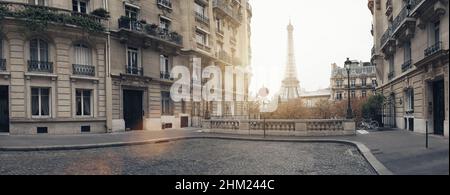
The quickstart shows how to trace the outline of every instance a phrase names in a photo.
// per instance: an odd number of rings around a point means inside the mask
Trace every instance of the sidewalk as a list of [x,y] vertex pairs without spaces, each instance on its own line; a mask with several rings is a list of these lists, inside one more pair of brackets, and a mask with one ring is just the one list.
[[[302,140],[345,140],[363,143],[370,149],[373,155],[391,171],[395,174],[449,174],[449,139],[435,136],[430,136],[430,149],[425,149],[425,135],[399,130],[387,131],[371,132],[365,135],[334,137],[309,137],[305,138],[299,137],[267,137],[267,139]],[[53,146],[66,146],[69,148],[84,145],[97,145],[99,146],[117,143],[121,146],[130,143],[144,142],[150,140],[172,138],[204,136],[221,137],[225,136],[241,138],[262,138],[239,135],[210,134],[199,132],[197,128],[188,130],[145,131],[125,132],[126,133],[103,134],[67,135],[49,136],[51,135],[25,136],[18,136],[0,135],[0,150],[7,148],[35,148]]]

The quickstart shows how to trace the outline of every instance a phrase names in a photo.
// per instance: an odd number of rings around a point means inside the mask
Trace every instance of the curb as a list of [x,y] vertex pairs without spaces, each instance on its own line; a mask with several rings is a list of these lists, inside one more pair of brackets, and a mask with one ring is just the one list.
[[196,139],[215,139],[226,140],[249,141],[279,142],[287,142],[310,143],[338,143],[350,145],[356,147],[373,169],[378,175],[393,175],[393,173],[382,164],[371,152],[369,148],[362,143],[353,141],[333,139],[283,139],[248,138],[228,136],[188,136],[184,137],[167,138],[130,142],[117,142],[97,144],[73,145],[40,146],[36,147],[0,147],[0,151],[19,152],[44,151],[76,150],[103,148],[143,145],[165,143],[174,141]]

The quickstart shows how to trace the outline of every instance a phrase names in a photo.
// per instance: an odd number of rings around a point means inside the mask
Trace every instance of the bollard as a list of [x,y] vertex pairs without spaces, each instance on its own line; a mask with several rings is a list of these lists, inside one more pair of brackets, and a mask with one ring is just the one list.
[[426,121],[426,149],[430,148],[429,147],[429,132],[428,121]]

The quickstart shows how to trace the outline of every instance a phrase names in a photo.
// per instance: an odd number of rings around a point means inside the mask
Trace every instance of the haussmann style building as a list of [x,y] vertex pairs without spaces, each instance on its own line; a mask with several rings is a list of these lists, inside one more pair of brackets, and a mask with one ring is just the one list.
[[[144,1],[122,0],[75,0],[67,1],[45,0],[0,0],[0,132],[8,132],[15,135],[45,133],[54,134],[102,133],[130,130],[156,130],[197,126],[201,125],[201,120],[213,116],[248,115],[247,101],[215,102],[174,102],[170,95],[170,88],[176,80],[170,72],[174,66],[184,65],[192,72],[194,59],[201,59],[201,69],[213,65],[224,71],[226,66],[249,67],[251,57],[250,42],[250,25],[252,10],[247,0],[148,0]],[[245,74],[245,96],[248,101],[248,90],[250,75]],[[199,84],[208,82],[204,79]]]
[[369,0],[368,5],[373,17],[373,25],[374,47],[372,51],[372,62],[377,68],[377,75],[379,82],[377,91],[386,97],[383,116],[384,125],[408,130],[416,132],[425,133],[427,129],[432,133],[448,137],[449,133],[449,33],[449,3],[445,0]]
[[[334,63],[331,66],[332,70],[330,82],[331,86],[331,97],[333,101],[340,101],[345,100],[349,97],[353,99],[358,98],[365,98],[369,96],[374,94],[377,85],[376,68],[369,62],[362,62],[354,60],[350,66],[350,72],[349,76],[346,67],[341,67]],[[350,95],[348,89],[350,84]],[[348,78],[350,75],[350,81]]]

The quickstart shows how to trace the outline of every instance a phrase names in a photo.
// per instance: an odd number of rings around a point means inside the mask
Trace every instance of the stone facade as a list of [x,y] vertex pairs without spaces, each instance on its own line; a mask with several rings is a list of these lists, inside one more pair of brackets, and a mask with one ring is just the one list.
[[[202,58],[202,68],[211,65],[219,66],[223,71],[226,64],[247,67],[250,63],[250,29],[251,7],[246,0],[200,1],[191,0],[107,1],[99,0],[77,1],[57,1],[49,0],[41,1],[13,0],[0,2],[0,8],[5,7],[8,12],[16,12],[30,8],[38,8],[57,14],[64,14],[68,17],[83,17],[92,22],[91,26],[61,20],[48,22],[44,30],[34,31],[13,14],[0,17],[0,90],[6,98],[0,105],[8,114],[0,117],[7,122],[1,126],[2,131],[12,134],[28,134],[47,133],[51,134],[102,133],[137,129],[156,130],[200,125],[200,120],[208,115],[221,115],[225,114],[219,106],[233,105],[233,116],[247,113],[244,102],[212,103],[173,102],[166,98],[171,86],[177,80],[169,73],[175,65],[185,65],[192,71],[193,58]],[[107,10],[111,18],[100,18],[88,14],[99,8]],[[201,44],[197,32],[205,34],[206,42]],[[104,30],[96,31],[88,28],[93,26],[103,26]],[[246,91],[248,91],[249,77],[245,77]],[[45,3],[37,7],[29,5]]]
[[332,71],[330,83],[331,83],[331,97],[333,101],[341,101],[348,98],[350,96],[353,98],[362,98],[367,97],[374,94],[377,83],[376,72],[376,67],[368,62],[365,63],[356,61],[352,61],[352,64],[350,70],[350,94],[348,94],[348,75],[347,71],[344,67],[340,67],[336,64],[332,64]]
[[413,131],[423,133],[427,130],[432,133],[448,137],[449,133],[449,67],[448,63],[449,55],[449,8],[448,1],[435,0],[394,1],[390,0],[370,0],[368,5],[373,17],[373,23],[374,47],[372,51],[372,62],[376,65],[379,84],[377,91],[386,97],[386,103],[384,111],[384,121],[385,125]]

